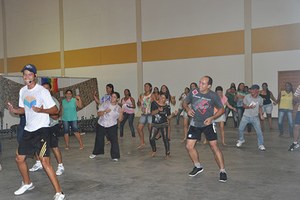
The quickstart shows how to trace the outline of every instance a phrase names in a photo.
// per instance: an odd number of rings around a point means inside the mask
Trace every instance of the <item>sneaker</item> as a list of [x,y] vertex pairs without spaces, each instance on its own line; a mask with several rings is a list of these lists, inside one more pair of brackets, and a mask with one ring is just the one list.
[[241,140],[238,140],[236,145],[237,147],[241,147],[242,145],[245,141],[246,140],[239,141]]
[[265,145],[259,145],[258,149],[262,151],[265,151],[266,150],[264,146]]
[[61,193],[56,193],[53,198],[53,200],[65,200],[66,199],[65,194]]
[[226,172],[220,172],[220,177],[219,181],[225,183],[227,180],[227,176]]
[[288,151],[292,151],[296,149],[297,148],[299,148],[299,144],[298,143],[294,144],[296,143],[292,143],[288,150]]
[[117,162],[120,160],[116,158],[114,159],[112,159],[112,161]]
[[28,189],[28,191],[34,189],[33,183],[32,182],[29,184],[24,184],[22,181],[22,184],[20,188],[14,192],[14,195],[18,196],[16,195],[21,195],[27,191]]
[[88,157],[91,159],[93,159],[97,156],[96,155],[92,154]]
[[41,163],[42,162],[36,162],[33,166],[33,167],[29,169],[30,172],[34,172],[39,170],[42,169],[43,169],[43,167]]
[[203,167],[197,168],[198,167],[194,167],[193,169],[189,174],[190,177],[193,177],[202,172],[203,172]]
[[62,166],[59,165],[57,169],[56,174],[58,176],[62,175],[64,171],[64,166],[60,165]]

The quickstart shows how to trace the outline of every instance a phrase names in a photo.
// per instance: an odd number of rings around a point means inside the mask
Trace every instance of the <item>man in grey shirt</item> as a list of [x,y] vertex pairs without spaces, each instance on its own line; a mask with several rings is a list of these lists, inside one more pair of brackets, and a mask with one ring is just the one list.
[[263,133],[262,133],[260,121],[259,116],[260,116],[262,120],[264,119],[262,111],[263,100],[259,95],[259,85],[255,84],[250,88],[250,94],[246,95],[244,99],[243,100],[243,105],[245,110],[241,121],[239,127],[239,141],[238,139],[236,146],[240,148],[245,141],[244,136],[244,130],[247,124],[252,124],[255,130],[257,135],[258,145],[258,149],[265,152]]
[[[194,165],[193,170],[189,174],[189,176],[193,177],[202,172],[203,168],[200,163],[198,153],[196,148],[195,148],[197,141],[201,139],[202,131],[203,132],[214,154],[217,165],[218,164],[220,171],[220,182],[226,182],[227,180],[223,155],[218,146],[217,141],[217,135],[215,125],[213,121],[224,113],[224,108],[220,98],[216,93],[210,90],[213,81],[211,77],[205,76],[200,79],[199,84],[199,88],[192,89],[189,93],[185,99],[183,103],[183,108],[187,111],[188,115],[192,117],[189,129],[187,135],[186,147],[190,157]],[[191,103],[191,108],[187,105]],[[216,107],[217,111],[213,112]]]

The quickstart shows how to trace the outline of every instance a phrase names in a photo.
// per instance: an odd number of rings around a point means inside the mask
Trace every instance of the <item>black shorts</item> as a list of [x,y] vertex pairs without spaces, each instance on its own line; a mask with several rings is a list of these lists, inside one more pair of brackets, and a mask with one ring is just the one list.
[[57,124],[51,127],[50,128],[50,148],[54,148],[58,147],[58,136],[60,133],[60,126],[61,125]]
[[215,123],[214,123],[204,127],[198,127],[190,126],[187,135],[187,139],[197,140],[201,140],[201,136],[202,132],[204,133],[207,140],[210,141],[217,140],[217,135],[215,125]]
[[32,132],[31,132],[24,130],[24,134],[19,144],[18,150],[18,154],[21,155],[32,156],[32,157],[37,153],[39,157],[49,157],[50,155],[50,149],[49,145],[50,141],[50,128],[48,127],[44,127]]

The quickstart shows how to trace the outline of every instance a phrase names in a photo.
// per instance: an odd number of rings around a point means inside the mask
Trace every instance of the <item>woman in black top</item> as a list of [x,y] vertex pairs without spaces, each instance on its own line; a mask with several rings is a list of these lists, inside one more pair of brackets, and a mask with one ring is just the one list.
[[164,144],[165,148],[166,156],[167,159],[170,155],[170,147],[168,131],[168,119],[169,119],[175,115],[171,114],[170,107],[166,102],[166,96],[164,93],[160,93],[160,97],[158,102],[154,100],[151,104],[151,111],[152,119],[151,130],[149,138],[152,149],[152,152],[151,157],[155,156],[156,152],[156,135],[160,132],[163,139]]
[[[265,112],[268,120],[269,128],[270,129],[272,129],[272,115],[271,117],[273,107],[272,102],[273,100],[274,104],[276,104],[276,100],[272,93],[268,88],[268,84],[267,83],[263,83],[262,85],[262,89],[259,94],[263,99],[263,105],[262,110],[264,114]],[[263,123],[261,123],[262,125],[263,128]]]

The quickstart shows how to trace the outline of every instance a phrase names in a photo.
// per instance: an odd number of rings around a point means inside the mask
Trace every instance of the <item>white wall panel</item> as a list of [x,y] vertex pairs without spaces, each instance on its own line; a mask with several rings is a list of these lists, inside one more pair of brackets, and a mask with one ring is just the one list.
[[136,39],[135,0],[84,0],[86,1],[78,0],[64,0],[64,18],[65,40],[65,49],[68,50],[110,45],[135,42]]
[[244,55],[239,55],[237,56],[232,56],[216,57],[193,59],[176,60],[168,61],[150,62],[144,63],[144,82],[148,82],[152,83],[153,87],[155,86],[159,87],[164,84],[168,86],[170,91],[173,96],[175,95],[177,102],[180,95],[183,91],[185,87],[189,87],[191,82],[195,82],[198,84],[201,77],[207,75],[211,76],[213,80],[213,85],[212,89],[214,90],[216,86],[221,85],[225,91],[229,86],[232,81],[237,84],[240,82],[244,82]]
[[[270,91],[272,91],[276,99],[278,95],[278,71],[299,70],[300,68],[300,50],[295,50],[297,51],[291,51],[275,52],[255,54],[253,56],[253,72],[254,82],[260,85],[264,82],[267,82],[269,86]],[[273,110],[273,114],[276,118],[277,116],[277,105]]]
[[6,9],[7,33],[8,57],[11,57],[27,55],[38,54],[59,51],[60,47],[59,38],[59,7],[58,0],[25,0],[27,1],[19,0],[6,0],[5,3]]
[[244,29],[244,0],[228,0],[224,1],[216,0],[151,0],[142,0],[142,37],[144,41],[168,38],[180,37],[220,32],[224,32]]
[[266,27],[271,26],[283,25],[285,24],[300,23],[300,1],[298,0],[252,0],[252,28]]

